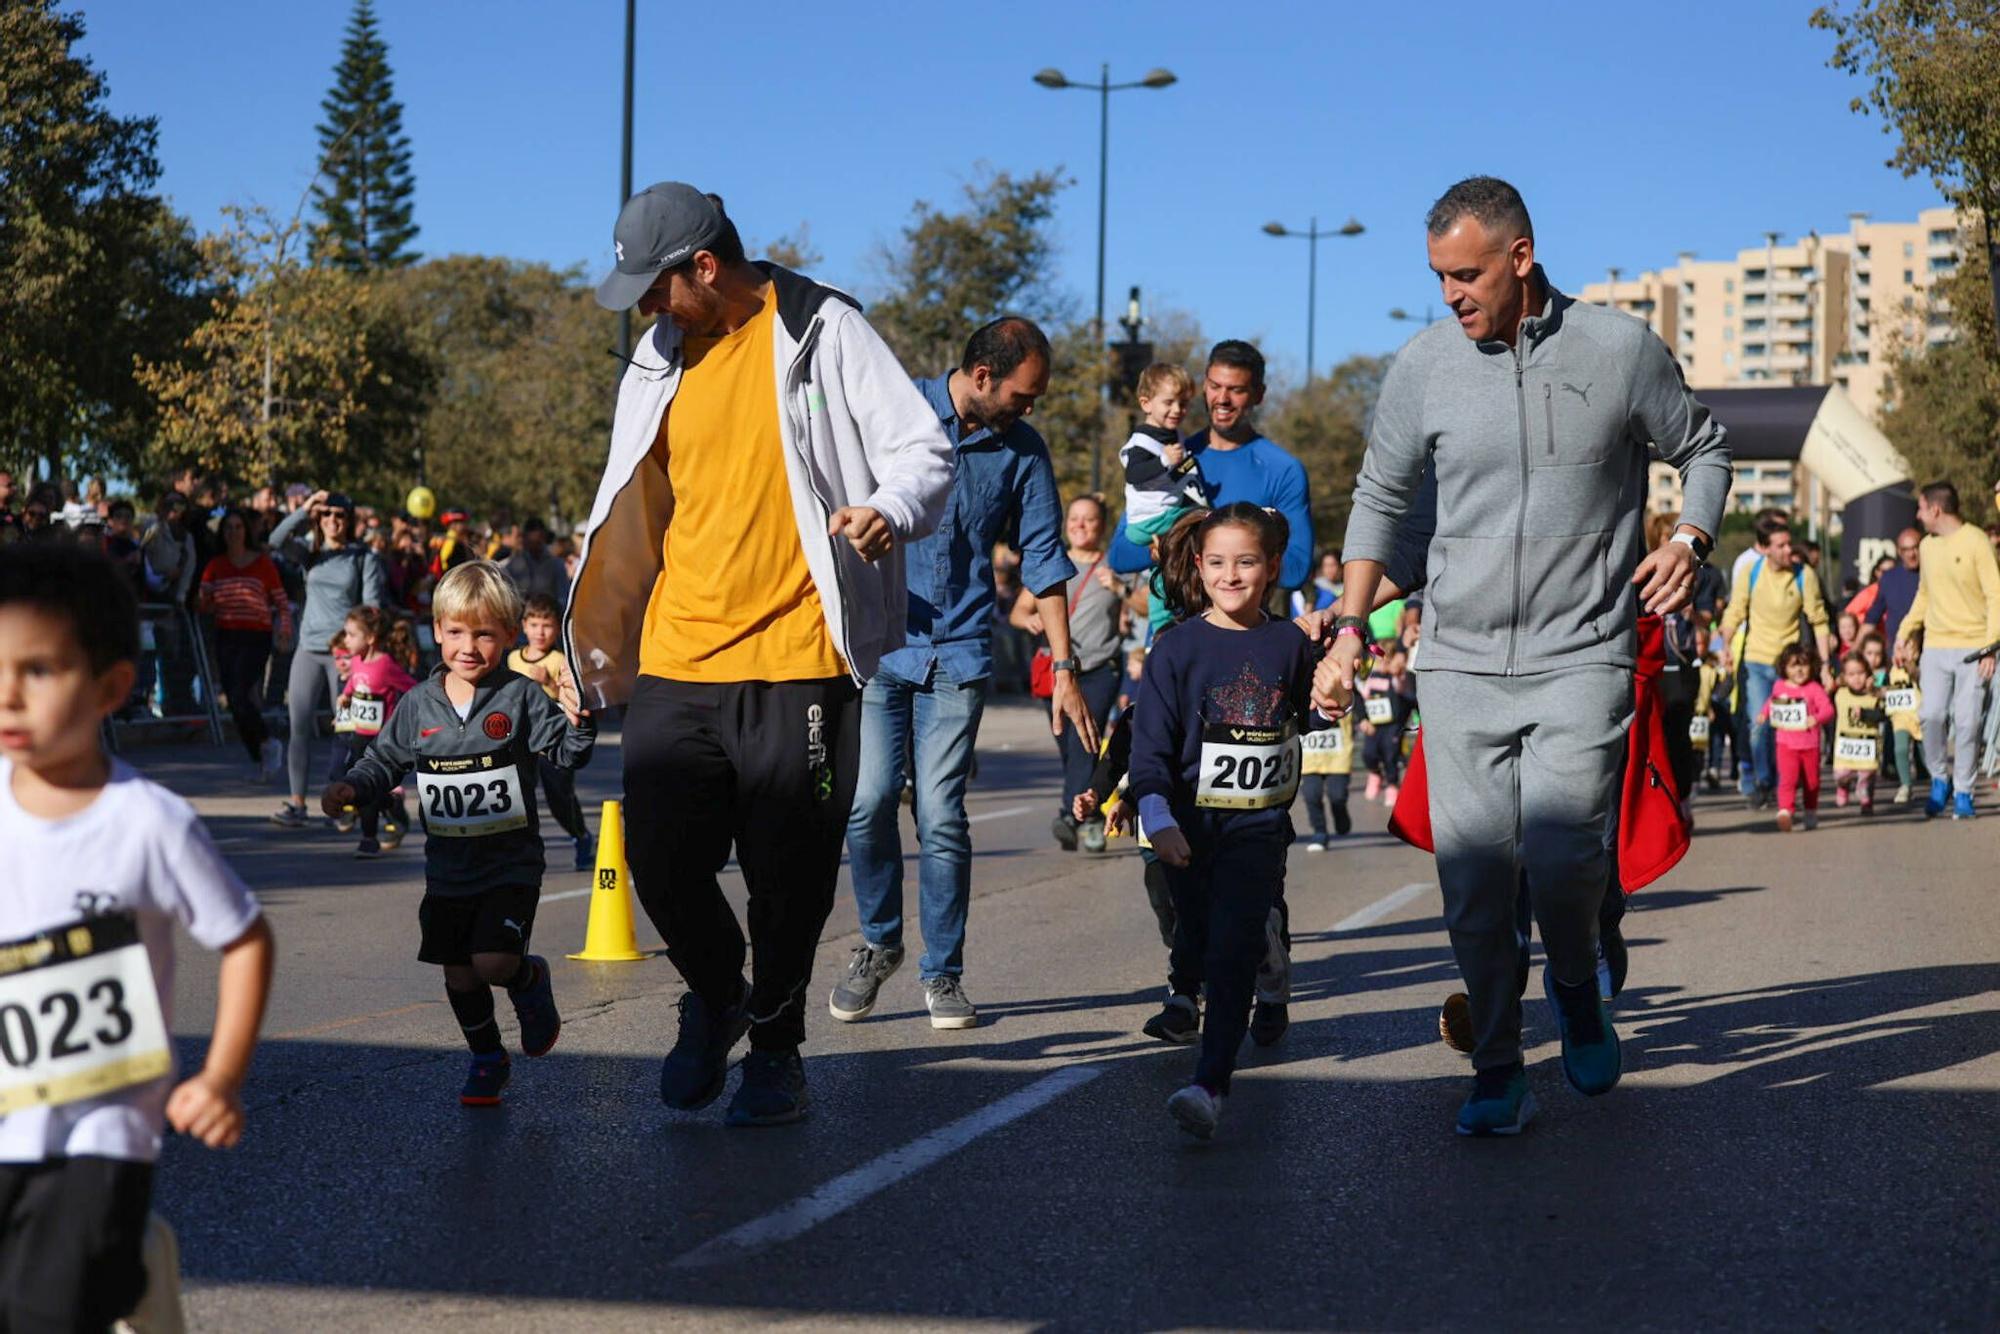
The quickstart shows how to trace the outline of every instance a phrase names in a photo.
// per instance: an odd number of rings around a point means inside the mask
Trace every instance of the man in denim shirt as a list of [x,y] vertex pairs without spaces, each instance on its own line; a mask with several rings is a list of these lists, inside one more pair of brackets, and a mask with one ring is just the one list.
[[847,832],[852,879],[864,940],[829,1000],[833,1018],[854,1023],[871,1013],[879,988],[903,961],[903,853],[898,822],[907,758],[913,755],[922,929],[926,950],[920,966],[928,1010],[935,1029],[971,1028],[978,1017],[961,984],[971,849],[964,799],[980,719],[993,670],[994,544],[1003,540],[1020,551],[1022,584],[1035,593],[1055,663],[1052,727],[1059,736],[1066,719],[1093,750],[1097,739],[1070,657],[1066,581],[1076,572],[1064,549],[1061,504],[1045,442],[1024,420],[1048,385],[1051,354],[1046,336],[1025,318],[1001,317],[972,334],[958,370],[917,382],[942,421],[957,456],[953,494],[944,520],[934,534],[906,545],[909,597],[906,646],[885,656],[864,693],[858,785]]

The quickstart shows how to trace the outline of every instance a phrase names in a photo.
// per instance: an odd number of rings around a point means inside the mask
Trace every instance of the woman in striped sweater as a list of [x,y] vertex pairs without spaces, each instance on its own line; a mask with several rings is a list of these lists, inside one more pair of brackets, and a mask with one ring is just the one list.
[[271,737],[263,716],[263,680],[274,645],[287,646],[293,636],[290,608],[280,574],[269,556],[252,545],[250,519],[240,510],[231,510],[220,522],[224,551],[210,560],[201,577],[200,607],[215,620],[218,675],[241,741],[266,782],[277,777],[286,756],[278,741]]

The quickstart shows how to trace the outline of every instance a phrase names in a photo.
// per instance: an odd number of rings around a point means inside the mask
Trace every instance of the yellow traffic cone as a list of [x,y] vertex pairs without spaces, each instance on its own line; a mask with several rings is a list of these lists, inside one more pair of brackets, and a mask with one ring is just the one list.
[[591,896],[586,938],[583,952],[568,955],[570,959],[597,962],[637,961],[648,957],[636,948],[633,911],[623,831],[621,802],[609,799],[603,803],[599,833],[594,886]]

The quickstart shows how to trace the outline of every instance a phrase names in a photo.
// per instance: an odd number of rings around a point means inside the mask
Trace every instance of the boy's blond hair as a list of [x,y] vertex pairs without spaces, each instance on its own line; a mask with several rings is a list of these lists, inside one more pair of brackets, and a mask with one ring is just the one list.
[[432,594],[432,613],[435,621],[457,620],[469,624],[495,624],[518,631],[523,619],[523,600],[518,590],[497,564],[486,560],[473,560],[453,567],[438,582]]
[[1194,385],[1191,377],[1184,367],[1173,363],[1157,362],[1148,366],[1140,375],[1136,390],[1136,400],[1154,400],[1160,398],[1163,390],[1170,390],[1173,398],[1190,402],[1194,395]]

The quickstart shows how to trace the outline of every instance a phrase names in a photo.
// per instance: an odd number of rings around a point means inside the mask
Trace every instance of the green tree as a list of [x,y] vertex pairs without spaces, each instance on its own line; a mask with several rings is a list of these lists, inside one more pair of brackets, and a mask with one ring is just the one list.
[[1983,524],[1995,521],[1989,484],[2000,477],[2000,355],[1992,307],[1986,299],[1990,279],[1984,256],[1972,249],[1957,271],[1936,289],[1949,308],[1958,336],[1925,348],[1922,335],[1907,342],[1897,337],[1892,370],[1886,386],[1882,428],[1909,464],[1915,484],[1946,477],[1958,485],[1968,518]]
[[133,376],[133,356],[170,357],[202,312],[197,253],[189,227],[152,192],[159,173],[154,119],[115,117],[105,109],[106,81],[75,49],[85,33],[80,16],[58,12],[53,0],[4,0],[0,10],[0,179],[0,363],[5,365],[6,392],[0,395],[0,467],[18,471],[45,460],[52,475],[112,468],[129,473],[152,429],[153,402]]
[[1830,66],[1869,80],[1868,93],[1851,100],[1853,112],[1873,111],[1884,119],[1884,132],[1898,135],[1898,146],[1887,164],[1907,175],[1928,174],[1941,192],[1985,232],[1990,307],[2000,311],[2000,239],[1993,224],[2000,207],[2000,100],[2000,0],[1857,0],[1850,12],[1833,3],[1817,9],[1809,21],[1837,38]]
[[408,247],[419,231],[413,220],[413,183],[409,142],[402,130],[402,107],[395,98],[387,48],[378,31],[371,0],[357,0],[336,69],[334,85],[321,104],[326,119],[317,127],[326,166],[322,181],[315,184],[314,196],[324,224],[327,257],[340,266],[355,271],[406,266],[417,258]]
[[1274,397],[1260,413],[1259,425],[1263,432],[1299,458],[1307,472],[1315,541],[1322,549],[1337,546],[1346,528],[1353,486],[1366,447],[1367,429],[1391,358],[1356,354],[1336,366],[1325,376]]

